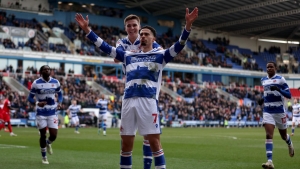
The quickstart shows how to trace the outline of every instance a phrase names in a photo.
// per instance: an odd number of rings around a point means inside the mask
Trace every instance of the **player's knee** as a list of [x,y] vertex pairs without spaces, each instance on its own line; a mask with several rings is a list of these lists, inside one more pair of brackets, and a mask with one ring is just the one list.
[[268,133],[267,131],[266,136],[267,139],[272,139],[273,138],[273,134],[272,133]]
[[122,137],[122,143],[121,141],[122,145],[122,151],[127,152],[132,151],[133,147],[134,137]]
[[149,142],[150,144],[151,150],[154,152],[158,151],[163,148],[161,146],[161,145],[159,141],[154,141],[156,142]]
[[287,140],[287,135],[285,134],[281,134],[282,141],[283,140]]
[[160,139],[156,137],[152,138],[153,137],[148,136],[148,140],[152,151],[160,151],[158,150],[162,149],[160,142]]
[[52,142],[56,140],[57,136],[55,135],[50,135],[49,140],[52,141]]

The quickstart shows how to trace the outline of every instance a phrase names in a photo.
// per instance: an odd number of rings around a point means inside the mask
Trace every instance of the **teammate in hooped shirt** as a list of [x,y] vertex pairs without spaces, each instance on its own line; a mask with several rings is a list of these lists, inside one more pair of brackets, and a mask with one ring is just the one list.
[[[35,80],[32,85],[29,96],[28,97],[28,101],[32,104],[36,105],[36,109],[37,115],[36,117],[37,121],[37,125],[40,131],[40,140],[39,138],[40,143],[42,158],[42,164],[49,164],[46,154],[46,149],[49,155],[53,154],[52,147],[52,143],[56,140],[58,128],[58,117],[56,113],[57,109],[60,109],[61,103],[63,100],[62,93],[59,81],[56,79],[49,76],[51,71],[49,65],[45,65],[40,68],[39,72],[41,77]],[[46,139],[46,127],[48,127],[50,135],[48,139]],[[58,96],[58,102],[55,101],[55,97],[56,93]]]

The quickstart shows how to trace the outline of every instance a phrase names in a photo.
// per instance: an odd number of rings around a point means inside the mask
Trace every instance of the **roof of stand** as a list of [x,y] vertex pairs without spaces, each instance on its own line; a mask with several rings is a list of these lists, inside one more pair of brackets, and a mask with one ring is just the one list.
[[118,3],[124,5],[128,8],[139,8],[154,16],[165,15],[177,18],[184,20],[185,11],[185,7],[192,9],[197,6],[199,10],[199,16],[193,25],[202,29],[218,32],[225,32],[242,35],[261,37],[271,37],[282,38],[292,40],[300,40],[300,0],[118,0]]

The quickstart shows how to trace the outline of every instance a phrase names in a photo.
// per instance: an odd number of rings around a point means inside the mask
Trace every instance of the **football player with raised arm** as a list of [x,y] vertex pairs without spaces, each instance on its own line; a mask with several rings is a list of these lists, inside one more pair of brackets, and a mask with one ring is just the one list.
[[120,169],[127,169],[132,168],[132,159],[131,161],[134,138],[137,129],[140,135],[147,135],[154,160],[155,168],[158,169],[166,169],[166,166],[164,154],[160,140],[159,112],[157,103],[161,85],[162,75],[162,71],[166,64],[172,60],[184,47],[190,33],[192,24],[198,18],[198,9],[197,7],[190,13],[187,7],[185,17],[186,21],[186,25],[178,41],[168,49],[163,50],[153,49],[153,43],[156,37],[156,30],[150,26],[145,26],[141,28],[139,32],[142,49],[138,52],[124,51],[108,45],[89,28],[88,24],[89,22],[88,15],[85,20],[81,14],[76,14],[75,19],[91,41],[104,52],[126,65],[126,80],[124,96],[122,106],[122,114],[120,132],[122,140],[122,148],[120,156]]

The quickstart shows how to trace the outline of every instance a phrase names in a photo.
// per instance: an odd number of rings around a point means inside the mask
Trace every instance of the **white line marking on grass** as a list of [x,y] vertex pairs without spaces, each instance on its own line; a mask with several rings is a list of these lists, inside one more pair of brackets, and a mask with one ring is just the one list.
[[210,136],[218,137],[231,138],[236,140],[238,138],[233,136],[228,136],[216,135],[212,135]]
[[29,148],[26,146],[12,145],[4,144],[0,144],[0,148]]

